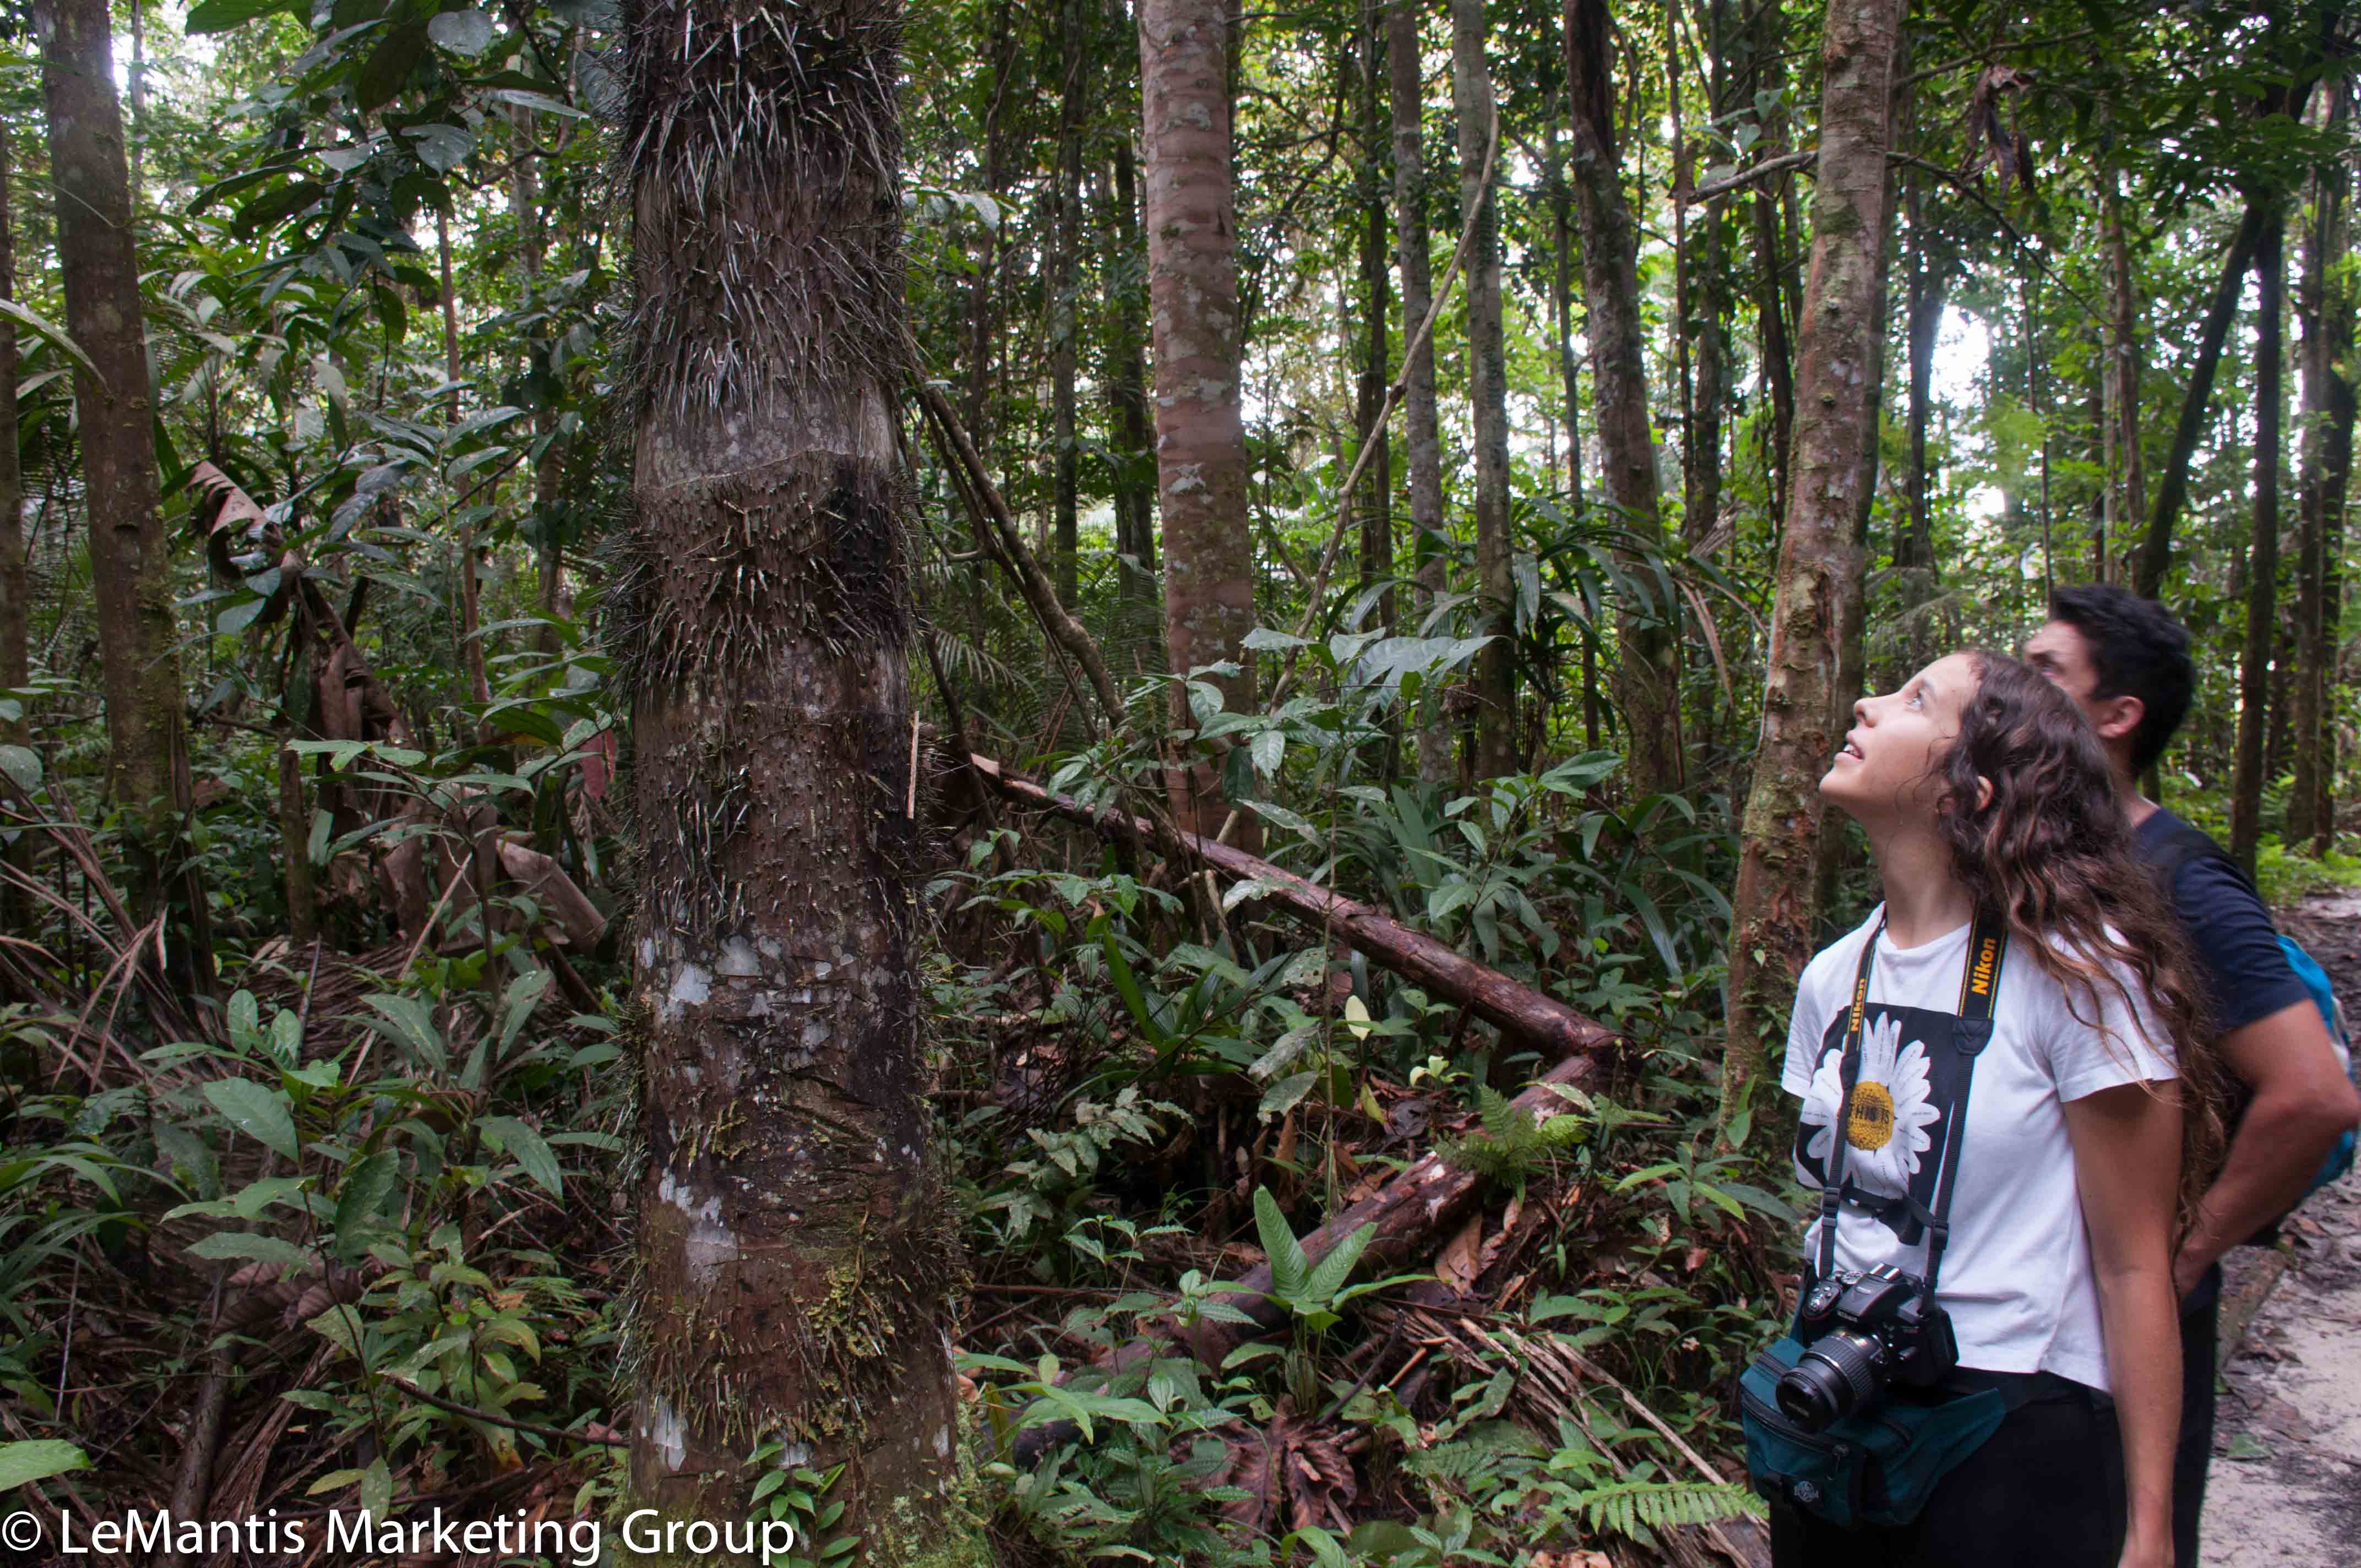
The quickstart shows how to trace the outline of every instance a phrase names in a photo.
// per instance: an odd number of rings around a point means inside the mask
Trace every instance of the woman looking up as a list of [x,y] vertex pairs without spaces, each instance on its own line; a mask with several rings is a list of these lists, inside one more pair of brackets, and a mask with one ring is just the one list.
[[[2136,860],[2101,745],[2073,706],[2028,666],[1994,653],[1960,652],[1936,662],[1890,695],[1865,699],[1820,791],[1866,830],[1885,896],[1863,925],[1817,956],[1800,981],[1783,1080],[1804,1102],[1795,1155],[1801,1179],[1821,1192],[1821,1216],[1805,1235],[1805,1304],[1773,1412],[1749,1382],[1750,1446],[1762,1417],[1795,1416],[1784,1438],[1843,1438],[1842,1416],[1899,1431],[1927,1418],[1910,1453],[1832,1504],[1828,1474],[1770,1464],[1775,1562],[1786,1564],[2167,1568],[2180,1366],[2171,1259],[2179,1225],[2220,1135],[2181,937]],[[1891,1313],[1928,1278],[1944,1326]],[[1840,1288],[1879,1265],[1895,1270],[1907,1286]]]

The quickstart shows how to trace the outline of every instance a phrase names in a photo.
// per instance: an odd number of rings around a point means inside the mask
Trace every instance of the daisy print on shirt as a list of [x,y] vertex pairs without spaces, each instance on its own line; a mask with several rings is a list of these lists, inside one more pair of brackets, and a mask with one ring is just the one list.
[[1825,1032],[1800,1115],[1795,1153],[1799,1173],[1806,1187],[1824,1187],[1837,1135],[1847,1139],[1843,1182],[1848,1192],[1889,1201],[1870,1210],[1906,1244],[1918,1240],[1919,1223],[1933,1202],[1949,1118],[1957,1113],[1970,1077],[1965,1058],[1955,1047],[1956,1015],[1872,1002],[1867,1010],[1851,1105],[1838,1126],[1842,1091],[1841,1047],[1850,1009],[1839,1009]]

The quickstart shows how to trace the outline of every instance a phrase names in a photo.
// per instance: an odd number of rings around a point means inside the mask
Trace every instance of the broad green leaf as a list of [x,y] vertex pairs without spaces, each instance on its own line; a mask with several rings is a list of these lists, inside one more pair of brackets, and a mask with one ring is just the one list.
[[[464,10],[444,12],[432,17],[427,24],[427,36],[437,46],[468,56],[479,55],[489,48],[493,40],[495,29],[492,18],[483,10],[471,7]],[[448,165],[437,165],[438,169],[447,169]]]
[[295,1270],[313,1268],[316,1259],[304,1249],[277,1236],[253,1233],[220,1232],[205,1237],[186,1249],[191,1255],[210,1260],[247,1259]]
[[429,1005],[420,998],[409,995],[379,993],[365,999],[381,1017],[368,1021],[370,1027],[392,1039],[419,1061],[439,1073],[449,1072],[448,1049]]
[[564,1199],[561,1171],[555,1156],[539,1133],[515,1118],[504,1116],[484,1117],[478,1125],[493,1146],[515,1157],[527,1174],[556,1198]]
[[1255,1200],[1257,1232],[1270,1266],[1276,1295],[1291,1300],[1301,1297],[1311,1271],[1306,1256],[1279,1205],[1267,1188],[1257,1186]]
[[82,1449],[71,1442],[53,1440],[36,1440],[0,1443],[0,1491],[10,1490],[64,1473],[90,1468],[90,1461]]
[[1305,1098],[1321,1076],[1317,1070],[1306,1070],[1278,1080],[1266,1091],[1258,1106],[1258,1116],[1265,1120],[1282,1115]]
[[208,1102],[228,1124],[291,1160],[299,1157],[299,1146],[290,1110],[280,1091],[247,1079],[232,1079],[205,1083],[203,1091]]
[[8,744],[0,746],[0,774],[5,774],[23,794],[29,796],[40,783],[43,770],[39,753],[26,746]]
[[394,1188],[399,1173],[400,1156],[392,1149],[380,1149],[359,1161],[348,1169],[338,1198],[333,1229],[340,1241],[350,1242],[358,1233],[358,1227],[376,1214]]

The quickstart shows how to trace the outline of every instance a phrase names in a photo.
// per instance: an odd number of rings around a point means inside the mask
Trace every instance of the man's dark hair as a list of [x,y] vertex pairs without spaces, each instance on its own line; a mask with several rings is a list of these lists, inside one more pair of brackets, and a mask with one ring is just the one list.
[[2096,676],[2095,700],[2131,695],[2143,702],[2144,717],[2129,738],[2134,773],[2145,772],[2158,761],[2187,714],[2195,681],[2187,632],[2160,603],[2114,585],[2086,584],[2057,587],[2050,599],[2049,617],[2073,628],[2081,636]]

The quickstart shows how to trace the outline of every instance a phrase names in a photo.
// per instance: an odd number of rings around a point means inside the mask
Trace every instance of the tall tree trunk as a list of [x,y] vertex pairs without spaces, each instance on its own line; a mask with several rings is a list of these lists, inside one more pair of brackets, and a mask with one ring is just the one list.
[[[104,0],[45,0],[36,6],[67,329],[89,358],[74,375],[109,745],[108,790],[131,827],[138,900],[144,907],[159,899],[190,797],[170,551],[163,530],[124,131],[115,91],[108,9]],[[202,900],[192,900],[189,916],[202,916]]]
[[1086,0],[1061,0],[1060,12],[1061,87],[1056,167],[1054,172],[1052,254],[1049,275],[1051,338],[1054,546],[1054,573],[1060,602],[1071,610],[1078,605],[1079,545],[1078,541],[1079,473],[1076,414],[1081,179],[1087,77],[1093,35]]
[[1494,95],[1486,58],[1487,28],[1484,0],[1453,0],[1453,84],[1463,214],[1480,209],[1466,265],[1466,310],[1475,481],[1473,502],[1481,632],[1493,639],[1477,654],[1471,680],[1476,708],[1473,767],[1476,778],[1496,777],[1521,770],[1518,736],[1512,548],[1510,532],[1509,435],[1501,279],[1501,249],[1497,207],[1483,181],[1492,131]]
[[2268,215],[2254,255],[2257,286],[2257,399],[2253,530],[2246,562],[2246,625],[2240,671],[2240,704],[2232,791],[2230,852],[2251,877],[2259,841],[2266,714],[2269,696],[2271,662],[2277,630],[2277,589],[2279,520],[2279,488],[2284,401],[2282,374],[2284,208],[2274,206]]
[[[2324,854],[2334,836],[2329,787],[2333,779],[2335,619],[2330,609],[2331,532],[2345,504],[2356,393],[2348,365],[2353,346],[2352,290],[2335,274],[2349,248],[2348,165],[2341,160],[2314,172],[2311,217],[2304,232],[2304,267],[2297,309],[2304,326],[2301,348],[2302,454],[2295,671],[2293,785],[2289,801],[2286,841]],[[2332,131],[2342,131],[2349,117],[2349,89],[2342,82],[2334,85],[2327,118]]]
[[[1553,125],[1548,151],[1547,182],[1550,194],[1554,261],[1552,300],[1554,346],[1562,381],[1563,418],[1566,446],[1566,486],[1569,514],[1579,520],[1585,513],[1584,459],[1578,392],[1578,361],[1572,345],[1574,239],[1570,215],[1571,192],[1566,181],[1558,127]],[[1586,750],[1598,751],[1600,741],[1600,710],[1596,671],[1596,627],[1585,626],[1581,632],[1581,698]]]
[[1154,501],[1155,493],[1153,436],[1148,412],[1144,350],[1148,334],[1145,309],[1145,258],[1140,238],[1138,200],[1131,132],[1126,128],[1115,138],[1112,183],[1118,260],[1111,260],[1104,270],[1109,322],[1107,378],[1115,449],[1112,464],[1120,553],[1131,560],[1121,567],[1119,596],[1127,641],[1138,636],[1155,598],[1154,577],[1158,565]]
[[2202,434],[2222,350],[2243,293],[2246,275],[2252,269],[2271,201],[2260,196],[2250,199],[2226,253],[2189,371],[2174,436],[2162,471],[2134,578],[2138,592],[2145,597],[2158,598],[2169,561],[2172,529],[2186,496],[2189,466]]
[[[1241,367],[1227,60],[1230,49],[1224,0],[1141,0],[1139,14],[1146,201],[1159,477],[1165,563],[1167,652],[1172,673],[1233,661],[1240,674],[1213,679],[1230,712],[1250,711],[1255,704],[1255,665],[1244,641],[1255,623],[1254,581],[1240,391]],[[1178,826],[1211,837],[1226,816],[1213,766],[1202,762],[1167,774]],[[1184,728],[1194,724],[1176,684],[1173,719]]]
[[2123,551],[2145,511],[2146,490],[2141,434],[2141,384],[2144,367],[2137,287],[2121,209],[2120,173],[2111,166],[2106,172],[2103,220],[2110,292],[2110,334],[2108,363],[2103,380],[2106,425],[2103,443],[2108,477],[2103,539],[2094,562],[2094,579],[2114,580],[2116,576],[2112,552]]
[[1911,464],[1906,519],[1894,543],[1894,564],[1901,579],[1905,602],[1917,605],[1932,596],[1938,572],[1932,540],[1931,505],[1932,474],[1927,450],[1931,408],[1932,362],[1945,303],[1945,277],[1932,233],[1926,225],[1920,178],[1915,170],[1905,178],[1911,258],[1907,306],[1908,385],[1907,428]]
[[[1423,155],[1423,73],[1417,0],[1386,0],[1389,109],[1392,137],[1397,255],[1406,345],[1432,307],[1432,272],[1426,205],[1427,176]],[[1413,570],[1422,618],[1448,587],[1435,366],[1431,335],[1418,340],[1409,352],[1402,409],[1407,489],[1411,516]],[[1432,693],[1422,699],[1418,747],[1420,777],[1430,784],[1441,784],[1454,774],[1451,735],[1440,701]]]
[[838,0],[748,17],[675,0],[625,0],[620,167],[633,219],[634,506],[616,610],[618,676],[631,706],[633,805],[642,845],[634,992],[643,1024],[644,1175],[641,1180],[631,1487],[635,1502],[674,1518],[744,1518],[754,1437],[774,1432],[819,1468],[847,1461],[836,1534],[862,1537],[863,1559],[891,1564],[940,1560],[958,1423],[942,1321],[957,1234],[930,1158],[909,938],[918,831],[906,653],[911,620],[895,413],[903,363],[898,0]]
[[[1768,183],[1757,182],[1751,212],[1754,251],[1753,278],[1761,377],[1770,411],[1771,431],[1765,448],[1767,482],[1773,516],[1783,521],[1787,512],[1794,431],[1794,354],[1784,280],[1786,269],[1778,194]],[[1747,78],[1755,103],[1783,94],[1787,75],[1783,61],[1784,9],[1780,5],[1756,5],[1746,37],[1749,62]],[[1774,110],[1762,117],[1761,158],[1777,158],[1788,150],[1784,110]]]
[[[461,616],[457,651],[470,701],[488,707],[490,698],[481,625],[478,552],[474,521],[467,516],[477,487],[472,479],[462,490],[458,499],[457,574]],[[448,415],[455,427],[462,414],[460,385],[465,368],[459,346],[448,214],[438,210],[436,219],[446,378],[451,385]]]
[[[544,659],[555,659],[562,648],[558,621],[571,618],[572,609],[565,580],[563,521],[559,513],[563,458],[555,442],[556,410],[545,406],[535,409],[533,422],[535,441],[544,445],[533,466],[535,527],[540,535],[537,546],[537,609],[545,624],[535,629],[532,646]],[[538,290],[546,263],[547,235],[538,153],[532,150],[534,113],[521,105],[511,107],[511,117],[519,146],[511,162],[511,203],[518,232],[518,258],[527,294]],[[553,378],[563,372],[562,365],[549,367]]]
[[[1361,208],[1360,279],[1364,334],[1361,364],[1356,389],[1356,421],[1359,442],[1378,444],[1357,491],[1360,576],[1365,588],[1392,576],[1391,451],[1389,436],[1377,423],[1392,378],[1389,327],[1390,288],[1388,204],[1386,199],[1389,148],[1385,122],[1386,70],[1383,0],[1362,0],[1359,60],[1362,127],[1357,198]],[[1390,630],[1396,618],[1396,595],[1389,589],[1381,596],[1372,624]]]
[[[22,689],[29,680],[28,612],[29,607],[28,541],[25,530],[16,391],[17,354],[15,319],[0,313],[0,689]],[[12,214],[13,148],[6,122],[0,118],[0,301],[15,301],[15,226]],[[31,899],[22,889],[12,884],[0,889],[0,927],[21,932],[31,912]],[[9,863],[28,875],[34,869],[35,837],[20,832],[5,851]],[[0,744],[22,746],[29,740],[29,725],[22,718],[0,721]]]
[[1813,943],[1814,856],[1823,813],[1817,784],[1834,758],[1842,727],[1835,723],[1839,647],[1859,581],[1857,531],[1869,479],[1883,333],[1892,81],[1900,34],[1900,0],[1830,0],[1825,32],[1820,155],[1812,223],[1814,247],[1802,323],[1795,485],[1779,551],[1761,738],[1745,816],[1730,942],[1729,1031],[1724,1058],[1724,1124],[1749,1102]]
[[[1623,189],[1618,144],[1609,20],[1606,0],[1565,0],[1565,27],[1572,113],[1572,145],[1593,375],[1593,408],[1602,452],[1607,498],[1619,513],[1618,521],[1645,543],[1661,538],[1663,523],[1644,361],[1644,344],[1637,272],[1636,225]],[[1637,796],[1677,790],[1682,781],[1675,645],[1669,629],[1675,606],[1626,606],[1619,623],[1620,657],[1614,683],[1623,717],[1629,778]]]
[[992,92],[985,116],[983,156],[984,187],[995,209],[995,220],[986,225],[970,298],[967,404],[963,420],[980,454],[990,465],[996,432],[993,405],[1000,334],[1002,273],[1010,208],[1005,197],[1009,180],[1007,146],[1012,137],[1010,122],[1019,116],[1025,86],[1016,80],[1016,42],[1013,22],[1014,0],[992,0],[987,41]]

